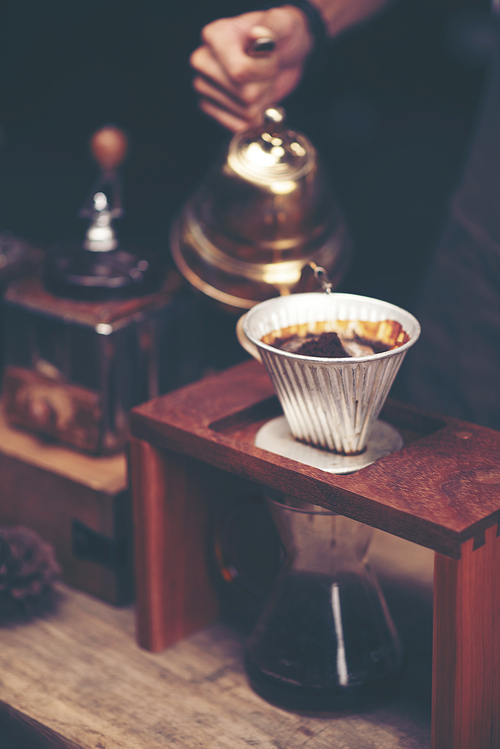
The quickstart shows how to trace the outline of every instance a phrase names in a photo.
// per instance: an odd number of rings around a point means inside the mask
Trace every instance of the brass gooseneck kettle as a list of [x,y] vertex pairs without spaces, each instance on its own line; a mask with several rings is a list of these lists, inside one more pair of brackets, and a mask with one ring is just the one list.
[[347,269],[351,244],[342,216],[318,159],[316,150],[305,135],[285,128],[283,108],[274,107],[266,110],[263,124],[233,135],[227,150],[188,202],[172,226],[170,240],[173,257],[180,271],[191,285],[233,311],[242,311],[268,298],[293,292],[317,289],[311,269],[303,270],[312,262],[325,268],[334,287],[338,286]]

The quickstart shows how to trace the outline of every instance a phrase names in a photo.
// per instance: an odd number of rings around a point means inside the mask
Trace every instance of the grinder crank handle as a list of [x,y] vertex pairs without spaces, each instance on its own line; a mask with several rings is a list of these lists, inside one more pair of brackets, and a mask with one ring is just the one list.
[[99,167],[101,173],[83,207],[79,213],[80,217],[93,217],[95,210],[94,199],[97,193],[101,193],[106,185],[111,186],[112,196],[111,214],[114,219],[123,215],[123,210],[121,196],[121,185],[117,170],[127,154],[128,146],[128,140],[124,132],[114,125],[108,125],[93,133],[90,142],[90,150]]
[[100,167],[103,174],[115,171],[123,161],[127,153],[128,147],[128,141],[125,133],[114,125],[108,125],[95,132],[92,137],[90,143],[91,152],[94,158]]

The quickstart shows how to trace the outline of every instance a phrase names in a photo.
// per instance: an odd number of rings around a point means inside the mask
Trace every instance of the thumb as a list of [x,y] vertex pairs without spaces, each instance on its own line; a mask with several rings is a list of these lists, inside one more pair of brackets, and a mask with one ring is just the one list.
[[[246,32],[247,42],[246,52],[252,56],[261,57],[265,56],[278,59],[280,66],[299,63],[309,54],[313,46],[314,41],[304,15],[302,11],[292,6],[274,8],[264,11],[254,24],[250,25]],[[251,51],[257,49],[257,54]]]

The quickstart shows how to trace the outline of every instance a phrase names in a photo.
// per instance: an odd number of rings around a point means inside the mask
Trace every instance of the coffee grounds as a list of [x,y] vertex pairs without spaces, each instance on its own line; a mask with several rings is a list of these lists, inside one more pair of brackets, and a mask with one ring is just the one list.
[[384,352],[389,350],[393,347],[380,341],[360,337],[356,335],[354,338],[355,342],[360,344],[369,346],[373,349],[373,353],[376,354]]
[[325,332],[317,337],[305,341],[299,349],[295,353],[302,355],[329,358],[349,358],[349,354],[345,350],[337,333],[333,332]]
[[277,338],[272,341],[271,345],[275,348],[281,349],[292,353],[296,353],[301,344],[301,341],[310,340],[314,338],[314,335],[308,332],[305,337],[303,336],[294,335],[282,337]]

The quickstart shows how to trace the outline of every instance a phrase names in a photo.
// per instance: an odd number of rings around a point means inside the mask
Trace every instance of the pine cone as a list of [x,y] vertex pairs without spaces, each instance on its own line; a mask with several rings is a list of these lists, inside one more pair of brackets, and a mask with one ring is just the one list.
[[51,609],[54,603],[53,582],[62,574],[52,547],[35,532],[25,527],[10,527],[2,526],[0,530],[0,621],[30,618]]

